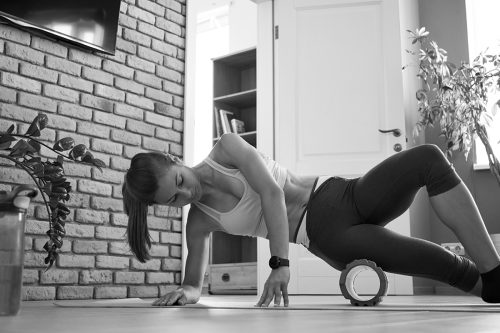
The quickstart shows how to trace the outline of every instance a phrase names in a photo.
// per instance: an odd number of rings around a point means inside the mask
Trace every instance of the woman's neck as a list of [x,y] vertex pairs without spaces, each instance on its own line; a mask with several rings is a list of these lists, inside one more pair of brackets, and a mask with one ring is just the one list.
[[193,171],[198,178],[198,180],[200,183],[202,191],[202,194],[199,201],[202,202],[206,201],[207,197],[211,196],[215,189],[214,182],[214,172],[207,164],[201,163],[192,168]]

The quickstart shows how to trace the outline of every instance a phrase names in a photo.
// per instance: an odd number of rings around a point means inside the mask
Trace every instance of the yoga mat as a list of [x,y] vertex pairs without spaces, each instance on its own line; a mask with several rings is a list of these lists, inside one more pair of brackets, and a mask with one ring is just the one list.
[[465,303],[458,300],[443,301],[439,296],[435,296],[437,300],[436,302],[421,302],[410,297],[399,298],[399,296],[386,296],[383,302],[375,306],[354,306],[350,304],[342,297],[332,296],[332,303],[328,302],[329,297],[322,296],[320,300],[303,299],[290,297],[290,306],[286,308],[284,307],[275,307],[272,305],[268,307],[253,307],[257,300],[242,300],[244,301],[216,298],[218,297],[202,297],[197,304],[190,304],[183,306],[178,306],[160,307],[151,305],[154,299],[129,298],[127,299],[93,300],[57,301],[53,303],[58,307],[87,308],[159,308],[167,310],[172,309],[200,310],[207,309],[237,309],[259,311],[291,311],[295,310],[340,311],[405,311],[450,312],[483,312],[500,313],[500,305],[493,305],[485,303]]

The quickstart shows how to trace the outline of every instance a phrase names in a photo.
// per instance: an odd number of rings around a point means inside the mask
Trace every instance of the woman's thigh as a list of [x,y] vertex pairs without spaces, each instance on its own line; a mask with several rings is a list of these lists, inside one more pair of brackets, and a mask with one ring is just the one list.
[[[364,223],[384,225],[397,217],[406,211],[410,206],[420,188],[432,181],[436,182],[436,179],[429,179],[437,173],[437,177],[445,171],[438,170],[434,167],[436,159],[440,159],[440,151],[435,146],[425,145],[412,148],[393,155],[380,163],[373,168],[358,180],[353,191],[353,198],[359,213],[363,217]],[[445,169],[448,166],[444,164]]]

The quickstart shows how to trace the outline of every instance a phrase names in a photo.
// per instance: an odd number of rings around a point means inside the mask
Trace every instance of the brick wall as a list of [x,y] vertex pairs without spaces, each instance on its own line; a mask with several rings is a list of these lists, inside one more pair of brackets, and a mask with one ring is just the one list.
[[[43,132],[42,140],[51,143],[62,137],[71,136],[79,143],[87,144],[94,156],[105,162],[107,166],[102,173],[89,167],[67,162],[65,169],[73,188],[68,206],[71,212],[66,222],[67,234],[56,266],[45,272],[43,244],[48,240],[44,233],[48,230],[47,213],[39,195],[27,214],[24,277],[24,300],[144,297],[156,297],[180,283],[181,257],[181,210],[164,207],[150,207],[149,222],[154,244],[151,251],[153,259],[142,265],[130,254],[125,238],[127,216],[123,213],[121,187],[122,179],[133,155],[141,151],[164,151],[182,157],[185,33],[186,0],[124,0],[121,5],[116,52],[114,56],[95,54],[49,38],[35,35],[8,25],[0,25],[0,131],[4,131],[13,123],[18,133],[23,133],[38,112],[46,112],[49,118],[49,125]],[[5,161],[0,161],[0,188],[9,191],[13,184],[32,182],[28,176]]]

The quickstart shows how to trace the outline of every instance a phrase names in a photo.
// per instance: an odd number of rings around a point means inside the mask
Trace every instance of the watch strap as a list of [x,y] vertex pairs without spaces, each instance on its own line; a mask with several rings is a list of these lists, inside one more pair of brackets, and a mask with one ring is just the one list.
[[284,258],[281,258],[277,256],[272,256],[269,261],[269,265],[272,269],[276,269],[282,266],[289,266],[289,260]]

